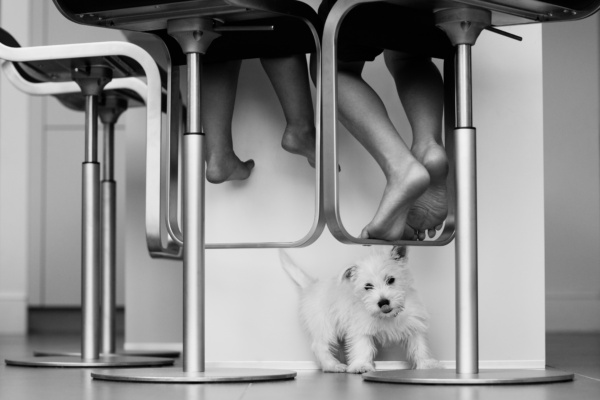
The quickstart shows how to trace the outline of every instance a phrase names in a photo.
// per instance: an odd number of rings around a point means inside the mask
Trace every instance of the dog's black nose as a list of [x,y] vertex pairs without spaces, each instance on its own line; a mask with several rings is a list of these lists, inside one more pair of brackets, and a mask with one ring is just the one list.
[[389,306],[390,303],[388,299],[382,299],[378,302],[378,306],[381,308],[385,306]]

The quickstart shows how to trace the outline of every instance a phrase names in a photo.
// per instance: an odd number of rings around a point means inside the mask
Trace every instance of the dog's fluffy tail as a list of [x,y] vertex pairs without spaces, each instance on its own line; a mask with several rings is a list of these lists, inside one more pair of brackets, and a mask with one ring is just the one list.
[[279,252],[280,258],[283,268],[290,277],[296,284],[302,288],[305,288],[317,281],[307,274],[301,269],[293,262],[285,251],[280,249]]

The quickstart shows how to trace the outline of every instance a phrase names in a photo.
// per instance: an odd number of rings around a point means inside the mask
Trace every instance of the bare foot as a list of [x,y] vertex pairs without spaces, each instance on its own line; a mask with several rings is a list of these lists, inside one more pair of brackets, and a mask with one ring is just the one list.
[[436,230],[440,230],[448,212],[446,179],[448,174],[448,160],[444,148],[436,143],[427,146],[415,147],[412,150],[413,154],[426,169],[430,177],[430,184],[426,191],[414,202],[408,214],[407,222],[417,233],[419,240],[424,240],[426,232],[430,238],[435,237]]
[[389,177],[381,202],[374,218],[363,230],[361,234],[361,238],[381,239],[391,241],[403,239],[410,240],[414,238],[414,231],[409,227],[407,227],[407,217],[415,200],[419,198],[428,188],[430,181],[429,175],[424,167],[418,162],[414,160],[400,173],[393,177]]
[[243,162],[234,154],[218,156],[215,155],[207,160],[206,177],[209,182],[217,184],[227,181],[238,180],[244,180],[249,177],[255,164],[253,160],[250,160]]
[[288,152],[306,157],[310,165],[314,168],[315,166],[315,128],[311,125],[307,126],[301,125],[296,125],[288,124],[282,138],[282,147]]

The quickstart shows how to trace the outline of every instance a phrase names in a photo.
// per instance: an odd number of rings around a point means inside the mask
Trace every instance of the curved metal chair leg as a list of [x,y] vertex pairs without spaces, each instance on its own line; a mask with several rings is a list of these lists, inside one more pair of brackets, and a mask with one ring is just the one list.
[[[337,38],[340,26],[348,12],[360,4],[379,2],[382,0],[348,0],[337,2],[331,10],[324,27],[323,42],[322,70],[324,83],[323,88],[323,104],[322,123],[323,145],[323,171],[322,175],[324,203],[324,211],[327,225],[333,236],[339,241],[346,244],[379,245],[443,246],[451,242],[454,236],[454,201],[450,199],[448,216],[441,233],[435,240],[417,241],[408,241],[404,240],[392,242],[374,239],[364,239],[354,236],[347,231],[340,216],[338,167],[339,163],[337,144],[337,125],[338,119],[337,96]],[[446,112],[445,136],[446,146],[451,148],[453,121],[453,114]],[[451,175],[448,176],[449,199],[452,197],[454,183]],[[446,108],[453,105],[452,96],[446,96]],[[448,153],[450,164],[453,164],[453,153]],[[446,71],[452,71],[446,67]],[[451,87],[446,84],[446,88]]]
[[[74,68],[72,78],[86,97],[86,136],[85,157],[83,167],[82,282],[82,297],[83,329],[81,355],[77,357],[50,357],[6,360],[7,365],[43,367],[102,367],[168,365],[174,361],[167,359],[103,357],[99,352],[99,339],[97,335],[99,320],[99,276],[100,202],[99,165],[97,157],[97,97],[113,75],[105,68],[92,66],[83,68]],[[136,60],[146,72],[149,87],[153,83],[160,94],[160,79],[156,65],[149,55],[138,47],[128,43],[114,42],[106,42],[96,44],[51,46],[20,48],[14,48],[0,45],[0,59],[22,62],[122,55]]]
[[[478,308],[477,220],[476,153],[476,132],[472,125],[471,48],[483,28],[491,23],[490,11],[466,9],[455,14],[455,10],[447,10],[437,13],[437,20],[457,48],[456,62],[457,66],[456,71],[457,126],[455,130],[456,188],[457,205],[456,220],[456,356],[456,370],[413,370],[375,371],[362,375],[366,381],[397,383],[447,385],[494,385],[544,383],[571,381],[575,374],[552,370],[521,370],[513,369],[479,371]],[[468,21],[470,29],[463,29],[464,21]]]

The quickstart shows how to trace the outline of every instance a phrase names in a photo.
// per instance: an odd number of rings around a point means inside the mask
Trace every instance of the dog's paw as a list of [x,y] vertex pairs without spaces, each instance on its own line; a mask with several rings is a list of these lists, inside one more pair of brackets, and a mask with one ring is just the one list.
[[442,369],[443,367],[441,363],[438,360],[434,359],[426,359],[424,360],[418,360],[416,363],[416,369]]
[[347,368],[346,372],[349,373],[353,373],[360,374],[372,371],[376,370],[375,369],[374,365],[371,363],[355,363],[357,364],[352,364]]
[[333,364],[325,366],[324,364],[323,369],[322,367],[323,372],[334,373],[342,373],[346,372],[347,368],[347,365],[342,363],[336,363],[338,364]]

